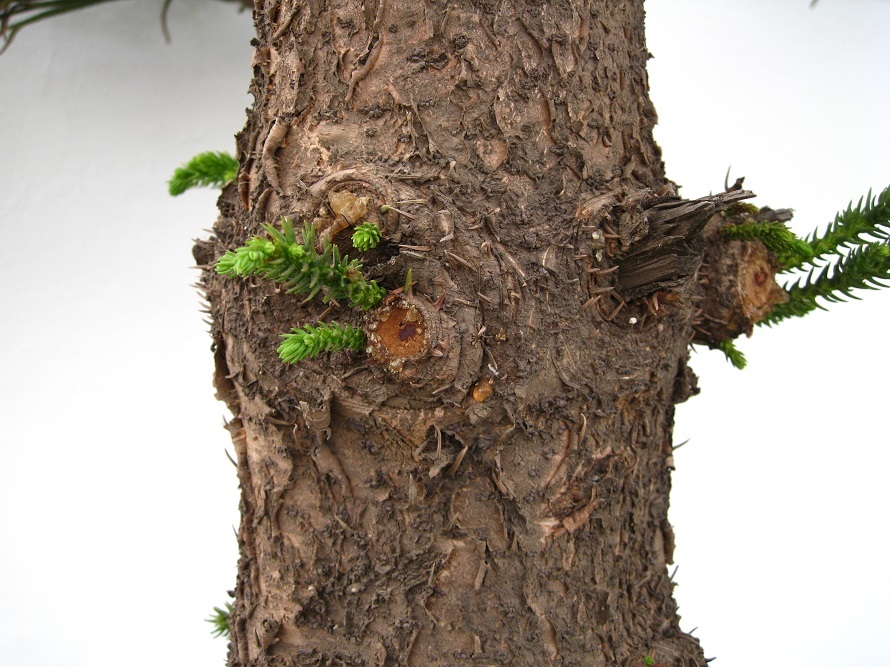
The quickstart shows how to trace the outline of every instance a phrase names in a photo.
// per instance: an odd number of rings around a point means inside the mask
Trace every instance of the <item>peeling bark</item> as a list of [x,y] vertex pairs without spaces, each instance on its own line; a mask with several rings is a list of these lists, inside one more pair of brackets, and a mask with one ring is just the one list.
[[[295,298],[264,282],[224,279],[205,271],[216,349],[218,395],[230,406],[242,499],[241,549],[229,665],[250,665],[638,665],[646,655],[665,665],[704,665],[698,641],[681,632],[666,565],[672,562],[673,536],[667,519],[674,405],[696,391],[686,360],[702,296],[696,277],[707,244],[702,233],[710,214],[739,193],[679,203],[651,135],[656,116],[648,97],[642,0],[551,2],[257,2],[254,106],[238,139],[241,166],[237,184],[224,191],[213,239],[195,247],[199,263],[208,264],[282,215],[311,221],[323,236],[354,256],[345,228],[368,219],[381,225],[385,243],[362,256],[366,273],[392,292],[382,307],[368,314]],[[332,317],[368,331],[370,353],[339,352],[286,367],[275,355],[279,335],[290,327]]]

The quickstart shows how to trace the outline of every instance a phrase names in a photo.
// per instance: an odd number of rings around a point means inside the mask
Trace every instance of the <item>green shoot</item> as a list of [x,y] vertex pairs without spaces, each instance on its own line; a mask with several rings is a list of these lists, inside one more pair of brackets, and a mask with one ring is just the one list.
[[307,294],[307,301],[319,293],[323,287],[327,288],[324,298],[325,302],[334,299],[348,299],[350,307],[358,307],[367,310],[377,305],[386,293],[375,281],[366,281],[361,273],[362,264],[347,257],[341,258],[337,247],[324,241],[321,254],[315,248],[315,229],[307,222],[304,226],[301,242],[297,240],[292,222],[287,218],[283,218],[281,232],[271,225],[264,225],[268,238],[254,237],[245,245],[227,253],[217,261],[216,270],[219,274],[243,276],[254,275],[283,284],[289,293]]
[[368,222],[357,226],[354,230],[352,237],[353,246],[360,251],[366,251],[377,246],[381,239],[381,232],[378,226],[373,223]]
[[854,208],[852,201],[845,211],[838,213],[833,221],[821,235],[815,232],[806,241],[812,252],[811,259],[791,267],[809,270],[808,275],[785,287],[790,299],[776,306],[759,324],[772,325],[787,318],[805,315],[817,309],[825,309],[819,299],[830,302],[858,299],[853,290],[884,288],[890,280],[890,186],[874,197],[870,191]]
[[747,365],[747,361],[743,353],[737,348],[732,340],[725,340],[710,346],[713,349],[721,351],[729,362],[736,368],[740,370],[744,369]]
[[831,303],[858,298],[852,290],[890,287],[882,281],[890,281],[890,245],[882,243],[868,243],[852,249],[847,256],[843,256],[833,265],[826,265],[814,277],[817,267],[813,267],[807,277],[786,288],[789,295],[789,301],[776,306],[759,324],[771,325],[791,317],[802,316],[817,309],[825,309],[817,300],[817,296]]
[[186,164],[176,169],[168,184],[170,195],[177,196],[192,188],[201,187],[214,187],[221,188],[228,182],[234,179],[237,173],[238,161],[232,156],[223,152],[205,152],[194,157]]
[[335,322],[328,324],[319,321],[315,326],[307,325],[301,328],[294,328],[289,334],[282,334],[282,342],[278,349],[279,357],[287,363],[295,363],[307,357],[313,357],[322,352],[326,352],[348,349],[361,350],[364,344],[364,334],[361,329],[347,325],[341,325]]
[[852,201],[846,210],[837,214],[835,219],[820,237],[816,231],[807,241],[811,247],[816,258],[838,253],[840,248],[854,248],[871,243],[862,236],[870,236],[885,243],[890,241],[890,186],[874,198],[871,191],[853,208]]
[[[263,225],[268,237],[255,237],[242,246],[226,253],[215,265],[218,274],[243,276],[254,275],[284,284],[288,292],[306,294],[309,300],[325,288],[324,302],[333,299],[348,299],[350,307],[359,307],[367,310],[379,304],[386,292],[373,281],[366,281],[361,273],[361,263],[340,256],[338,248],[324,241],[322,253],[315,248],[315,231],[310,223],[305,222],[299,242],[291,219],[282,218],[280,231],[271,225]],[[279,357],[287,363],[294,363],[322,352],[346,349],[362,350],[365,340],[363,330],[352,326],[321,322],[315,325],[307,325],[282,335],[282,342],[278,349]]]
[[213,637],[230,636],[230,630],[229,621],[233,607],[231,603],[226,603],[224,608],[214,607],[211,615],[205,620],[213,626],[211,633]]

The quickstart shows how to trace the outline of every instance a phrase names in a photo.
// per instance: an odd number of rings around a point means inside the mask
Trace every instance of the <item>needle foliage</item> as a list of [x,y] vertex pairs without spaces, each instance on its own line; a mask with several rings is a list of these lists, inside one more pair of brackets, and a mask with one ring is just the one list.
[[792,264],[785,268],[806,271],[806,275],[784,286],[789,296],[788,302],[776,306],[759,324],[772,325],[791,317],[800,317],[818,309],[824,309],[824,303],[858,299],[856,291],[889,287],[890,275],[890,186],[874,197],[871,191],[854,206],[852,201],[845,210],[840,212],[821,234],[816,231],[804,241],[813,253],[809,259]]
[[812,247],[815,259],[838,254],[842,248],[852,249],[859,248],[871,244],[869,237],[885,244],[890,240],[890,186],[874,197],[871,191],[854,206],[851,201],[846,210],[839,212],[823,233],[814,232],[806,241]]
[[378,226],[374,223],[366,222],[355,227],[352,237],[353,246],[360,251],[365,251],[375,247],[381,242],[381,232]]
[[876,289],[890,286],[883,281],[890,281],[890,246],[884,243],[864,243],[854,248],[846,255],[839,258],[835,263],[812,268],[808,275],[785,289],[789,295],[789,299],[786,303],[778,304],[759,324],[771,325],[791,317],[800,317],[818,309],[825,309],[819,299],[829,302],[835,302],[861,298],[855,294],[853,290]]
[[9,46],[19,31],[28,25],[49,18],[94,5],[102,4],[111,0],[0,0],[0,39],[3,43],[0,53],[4,52]]
[[282,334],[282,342],[278,349],[279,357],[287,363],[295,363],[307,357],[313,357],[322,352],[328,352],[346,349],[361,350],[365,340],[363,331],[359,328],[347,325],[341,325],[335,322],[329,323],[320,322],[315,325],[306,325],[301,328],[294,328],[290,333]]
[[740,370],[744,369],[747,365],[747,361],[745,356],[735,345],[733,340],[728,339],[709,346],[713,349],[721,351],[729,362],[736,368]]
[[[19,31],[27,26],[40,21],[112,1],[110,0],[0,0],[0,54],[6,51]],[[158,1],[161,6],[160,22],[161,28],[167,41],[171,41],[169,31],[167,27],[167,13],[172,0]],[[238,2],[244,8],[252,8],[253,4],[252,0],[223,0]]]
[[192,188],[201,187],[212,187],[221,188],[236,177],[239,162],[227,152],[203,152],[194,157],[187,163],[176,169],[168,183],[169,195],[177,196]]
[[231,636],[229,621],[233,607],[230,603],[226,603],[223,608],[217,607],[213,607],[213,613],[205,620],[213,626],[211,633],[214,637]]
[[221,274],[243,276],[254,275],[283,284],[289,293],[307,294],[307,301],[326,288],[323,300],[342,299],[348,300],[349,306],[368,310],[378,304],[386,293],[375,281],[366,281],[361,272],[362,264],[347,257],[341,257],[336,246],[323,241],[323,252],[317,252],[315,245],[315,230],[308,221],[303,227],[301,239],[297,239],[293,223],[287,218],[283,218],[280,231],[270,224],[263,225],[268,237],[254,237],[247,244],[225,254],[216,264],[216,271]]
[[[216,270],[220,275],[237,276],[254,275],[283,284],[289,293],[307,294],[307,301],[325,289],[323,300],[346,299],[350,307],[368,310],[378,304],[386,293],[374,280],[366,281],[361,272],[362,264],[340,255],[337,247],[323,240],[321,253],[316,248],[315,230],[309,222],[305,223],[299,240],[291,219],[282,218],[280,230],[271,225],[264,225],[267,237],[255,237],[242,246],[228,252],[216,262]],[[330,323],[319,323],[292,329],[290,333],[282,334],[282,342],[278,349],[279,357],[287,363],[294,363],[317,354],[345,349],[361,350],[365,340],[363,331],[359,328],[334,322]],[[380,231],[373,224],[378,240]],[[373,230],[366,235],[373,240]]]

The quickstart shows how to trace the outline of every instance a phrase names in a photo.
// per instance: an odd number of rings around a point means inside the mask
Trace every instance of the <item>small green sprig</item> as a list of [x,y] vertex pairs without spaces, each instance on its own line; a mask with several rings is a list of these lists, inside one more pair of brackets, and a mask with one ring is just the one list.
[[335,322],[329,323],[320,322],[315,325],[306,325],[301,328],[293,328],[291,333],[281,334],[282,342],[278,349],[279,358],[288,363],[295,363],[307,357],[313,357],[322,352],[328,352],[346,349],[360,350],[364,345],[365,338],[362,330],[352,326],[339,324]]
[[386,293],[375,281],[366,281],[361,272],[362,265],[356,261],[340,256],[338,248],[324,241],[321,254],[315,248],[315,231],[309,222],[305,223],[302,233],[302,239],[298,242],[292,221],[283,217],[280,231],[271,225],[264,225],[268,238],[255,237],[243,246],[228,252],[216,262],[216,271],[222,275],[259,275],[263,278],[282,283],[289,293],[307,294],[308,301],[326,287],[325,302],[334,299],[348,299],[350,307],[358,307],[367,310],[377,305]]
[[709,346],[710,348],[721,351],[729,362],[737,369],[741,370],[746,367],[747,361],[745,356],[735,345],[733,340],[728,339]]
[[213,626],[211,633],[213,637],[230,636],[231,632],[229,622],[233,608],[232,604],[226,603],[223,608],[217,607],[213,607],[213,613],[205,620]]
[[845,210],[839,213],[822,234],[815,232],[806,241],[813,253],[810,259],[792,267],[810,271],[806,277],[784,287],[790,297],[787,302],[776,306],[759,324],[772,325],[788,318],[803,316],[817,309],[825,309],[820,300],[834,302],[858,298],[852,291],[863,289],[876,289],[890,286],[884,283],[890,280],[890,186],[876,196],[870,191],[854,208],[852,201]]
[[821,298],[829,302],[844,301],[848,299],[859,299],[852,290],[867,289],[878,289],[890,286],[881,281],[890,281],[890,245],[883,243],[868,243],[852,249],[847,256],[842,256],[836,263],[824,266],[816,273],[818,267],[814,267],[806,278],[801,279],[793,285],[785,288],[789,295],[789,299],[786,303],[778,304],[759,324],[772,325],[790,317],[803,316],[817,309],[824,309],[817,299]]
[[377,224],[367,222],[357,226],[354,230],[352,237],[352,244],[357,249],[364,252],[377,246],[382,238],[381,232]]
[[731,224],[724,227],[721,231],[724,238],[729,239],[749,241],[758,240],[769,250],[774,254],[780,266],[784,269],[791,268],[812,260],[814,253],[809,243],[795,235],[784,223],[776,221],[769,222],[748,222],[740,224]]
[[821,236],[816,231],[807,240],[812,249],[815,258],[838,253],[839,249],[863,246],[871,242],[866,236],[886,242],[890,241],[890,186],[873,198],[871,189],[865,197],[860,199],[855,208],[851,202],[845,211],[839,212]]
[[236,176],[239,162],[231,155],[223,152],[204,152],[194,157],[186,164],[176,169],[168,184],[169,193],[173,196],[177,196],[192,188],[201,187],[216,187],[221,188]]

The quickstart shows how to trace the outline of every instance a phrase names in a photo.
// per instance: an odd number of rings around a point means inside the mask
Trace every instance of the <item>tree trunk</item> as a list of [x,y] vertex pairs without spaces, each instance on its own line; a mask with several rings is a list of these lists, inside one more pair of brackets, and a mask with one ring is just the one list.
[[[237,184],[225,190],[213,238],[196,245],[197,260],[206,265],[284,216],[312,222],[321,235],[356,257],[343,227],[370,219],[382,226],[385,244],[361,256],[367,274],[391,291],[385,303],[369,314],[284,293],[268,281],[224,279],[208,268],[203,277],[212,312],[218,391],[235,416],[230,423],[242,491],[239,570],[231,626],[230,665],[516,665],[704,665],[698,641],[680,630],[668,572],[674,538],[667,517],[674,405],[696,391],[685,361],[703,296],[696,274],[707,242],[702,228],[715,210],[738,195],[679,204],[651,134],[656,115],[648,98],[642,0],[459,2],[267,2],[256,2],[255,104],[238,139],[241,165]],[[280,334],[297,325],[333,319],[365,328],[368,352],[336,352],[288,366],[275,356]]]

